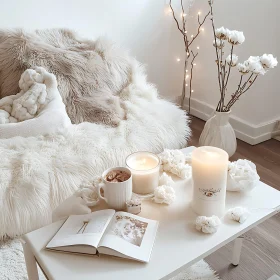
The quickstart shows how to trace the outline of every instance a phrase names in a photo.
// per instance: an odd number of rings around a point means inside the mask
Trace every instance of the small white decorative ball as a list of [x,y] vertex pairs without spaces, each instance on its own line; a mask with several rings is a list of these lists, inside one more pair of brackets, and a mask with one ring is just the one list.
[[220,219],[216,216],[213,215],[212,217],[201,216],[197,217],[195,224],[197,230],[207,234],[214,233],[218,230],[218,228],[221,223]]
[[256,168],[255,164],[248,160],[242,159],[237,160],[237,161],[229,163],[228,169],[227,190],[228,191],[250,191],[255,187],[258,182],[260,178],[256,170]]
[[227,215],[229,218],[240,223],[244,223],[249,216],[249,212],[246,208],[242,207],[236,207],[228,210]]

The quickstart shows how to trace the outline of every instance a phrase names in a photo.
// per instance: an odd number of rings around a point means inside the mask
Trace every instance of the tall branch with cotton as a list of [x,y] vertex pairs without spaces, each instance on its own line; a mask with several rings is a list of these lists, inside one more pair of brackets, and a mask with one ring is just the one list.
[[[219,28],[215,28],[213,10],[213,0],[208,1],[210,8],[212,26],[214,38],[213,45],[216,51],[216,60],[215,60],[217,67],[219,88],[220,92],[220,98],[216,110],[218,112],[229,112],[231,108],[240,97],[252,87],[258,77],[267,73],[269,69],[272,69],[278,65],[277,59],[271,54],[264,54],[261,56],[250,56],[247,60],[242,63],[238,63],[238,56],[233,53],[234,48],[244,43],[245,37],[242,31],[230,30],[223,26]],[[225,102],[226,98],[227,88],[231,71],[231,68],[235,66],[240,74],[240,79],[235,92],[231,94],[231,97],[227,103]],[[230,54],[224,59],[225,50],[227,41],[230,47]]]

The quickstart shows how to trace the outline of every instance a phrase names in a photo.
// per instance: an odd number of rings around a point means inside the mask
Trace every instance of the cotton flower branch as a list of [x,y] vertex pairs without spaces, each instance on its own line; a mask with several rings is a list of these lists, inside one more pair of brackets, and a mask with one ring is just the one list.
[[190,39],[189,38],[187,33],[186,26],[187,15],[183,4],[183,0],[180,0],[181,6],[181,13],[180,20],[178,20],[175,14],[175,12],[172,6],[172,0],[169,1],[169,6],[171,10],[174,19],[176,23],[177,29],[179,30],[183,37],[185,48],[184,70],[183,83],[181,99],[181,107],[183,107],[186,91],[186,87],[187,85],[185,80],[186,78],[186,74],[188,66],[189,59],[192,54],[191,71],[190,83],[189,92],[189,113],[190,111],[190,105],[191,93],[193,92],[192,87],[193,69],[194,63],[194,59],[197,57],[198,53],[194,56],[192,49],[191,51],[190,47],[195,41],[198,37],[202,30],[202,27],[210,13],[210,11],[204,16],[202,20],[200,18],[200,14],[199,12],[197,18],[198,24],[197,31],[195,35],[192,35]]
[[[242,44],[246,40],[243,32],[235,30],[230,30],[223,27],[215,28],[213,12],[213,0],[209,0],[210,11],[214,38],[213,45],[215,47],[216,55],[216,61],[218,73],[218,78],[220,93],[220,99],[217,106],[216,111],[221,112],[228,112],[235,103],[240,97],[242,95],[250,89],[255,82],[259,75],[264,75],[268,69],[274,68],[278,63],[277,59],[270,54],[265,54],[260,57],[258,56],[250,56],[249,59],[244,62],[237,65],[238,57],[233,53],[234,47]],[[230,99],[226,105],[225,100],[231,69],[231,68],[236,66],[241,75],[237,90],[232,94]],[[230,54],[224,61],[223,59],[225,44],[226,40],[231,46]],[[248,79],[243,82],[243,76],[250,74]]]

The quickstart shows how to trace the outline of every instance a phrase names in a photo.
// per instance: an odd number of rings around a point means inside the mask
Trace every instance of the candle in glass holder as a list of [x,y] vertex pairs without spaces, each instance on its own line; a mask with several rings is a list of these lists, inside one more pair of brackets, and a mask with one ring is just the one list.
[[198,148],[192,152],[192,169],[193,191],[192,208],[198,215],[209,216],[213,215],[222,216],[225,210],[226,184],[227,182],[228,164],[228,154],[224,150],[217,148],[208,146],[204,146]]
[[126,158],[126,163],[127,167],[131,170],[132,176],[132,189],[135,194],[145,195],[153,193],[155,188],[158,186],[160,161],[157,155],[149,152],[137,152],[130,155]]

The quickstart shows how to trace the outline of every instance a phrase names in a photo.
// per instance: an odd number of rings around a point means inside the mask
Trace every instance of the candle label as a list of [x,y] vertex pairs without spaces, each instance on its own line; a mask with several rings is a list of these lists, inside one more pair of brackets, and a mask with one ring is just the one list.
[[199,188],[199,196],[201,199],[214,200],[218,200],[222,197],[221,188],[216,188],[218,189],[212,188]]

